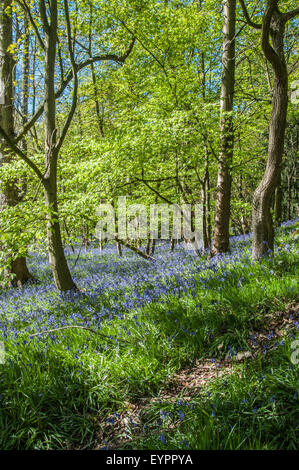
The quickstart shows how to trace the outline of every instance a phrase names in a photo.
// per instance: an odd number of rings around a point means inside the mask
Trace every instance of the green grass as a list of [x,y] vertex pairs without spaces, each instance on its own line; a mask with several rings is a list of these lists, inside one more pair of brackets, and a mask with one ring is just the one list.
[[[164,303],[152,303],[141,309],[124,312],[125,319],[114,318],[103,322],[102,334],[120,337],[120,332],[124,341],[108,340],[85,330],[66,330],[30,340],[25,330],[15,339],[9,337],[5,343],[7,361],[0,369],[0,449],[46,449],[91,448],[99,445],[98,436],[108,415],[125,409],[125,402],[131,402],[145,396],[155,396],[175,371],[199,358],[224,358],[230,350],[236,352],[246,348],[249,332],[263,328],[265,314],[284,309],[289,302],[298,299],[299,285],[299,257],[294,248],[289,251],[282,249],[275,257],[253,264],[244,258],[223,268],[215,280],[214,271],[206,272],[205,282],[197,283],[195,297],[187,292],[179,298],[172,295],[163,298]],[[197,449],[257,449],[296,448],[296,392],[298,397],[297,366],[290,367],[290,338],[273,353],[240,367],[241,378],[237,372],[221,381],[217,380],[211,384],[208,397],[206,392],[194,399],[193,408],[163,404],[163,409],[172,413],[172,418],[154,426],[148,434],[146,428],[141,436],[136,437],[130,447],[146,449],[184,448]],[[161,410],[161,406],[146,411],[145,422],[154,423]],[[184,410],[184,418],[172,428],[168,426],[178,421],[178,412]],[[288,238],[287,233],[280,238],[282,248]],[[168,437],[163,445],[163,431]],[[266,376],[259,381],[259,375]]]
[[291,340],[287,340],[284,344],[268,355],[259,358],[247,364],[235,366],[232,373],[220,378],[212,380],[207,388],[186,402],[178,396],[176,403],[164,402],[150,406],[144,413],[143,419],[144,425],[142,433],[131,443],[123,448],[144,449],[165,449],[226,450],[277,449],[294,450],[298,449],[299,427],[299,404],[298,400],[299,392],[298,369],[290,363],[290,350]]

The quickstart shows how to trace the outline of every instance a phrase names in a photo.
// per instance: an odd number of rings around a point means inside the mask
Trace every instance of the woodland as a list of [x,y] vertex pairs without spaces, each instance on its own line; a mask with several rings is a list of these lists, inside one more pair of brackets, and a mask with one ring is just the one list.
[[[298,185],[299,112],[298,3],[294,0],[1,0],[0,9],[0,450],[298,450],[299,396],[299,323],[299,230]],[[133,237],[127,231],[134,218],[120,218],[120,201],[125,197],[127,205],[150,215],[153,207],[190,207],[190,228],[200,230],[200,238],[174,233],[174,219],[170,219],[169,236],[163,236],[161,218],[155,235],[149,224],[140,235],[140,218]],[[98,231],[101,204],[113,211],[113,237]],[[183,225],[187,215],[179,208],[179,225]],[[197,204],[201,208],[200,225],[195,224]]]

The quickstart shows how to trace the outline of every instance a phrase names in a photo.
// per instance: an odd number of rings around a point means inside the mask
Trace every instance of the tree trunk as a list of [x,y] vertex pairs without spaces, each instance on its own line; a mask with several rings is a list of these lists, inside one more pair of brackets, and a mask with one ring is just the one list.
[[[271,202],[276,188],[280,180],[282,157],[284,149],[284,140],[286,124],[288,97],[288,77],[284,54],[284,39],[285,21],[282,14],[278,10],[276,6],[277,2],[269,2],[264,16],[262,30],[262,47],[267,60],[269,60],[274,70],[274,79],[272,105],[272,115],[270,123],[269,132],[268,158],[264,175],[259,185],[254,194],[252,219],[253,227],[253,242],[252,257],[256,260],[260,258],[269,251],[273,251],[274,247],[274,233],[273,222],[271,212]],[[270,45],[269,38],[271,34],[272,45]]]
[[203,239],[203,249],[206,250],[209,246],[209,244],[207,236],[207,217],[206,212],[207,208],[206,199],[206,188],[205,181],[201,189],[201,193],[202,193],[201,197],[203,210],[202,213],[202,219]]
[[47,226],[47,235],[48,245],[49,261],[53,275],[55,284],[58,290],[62,291],[75,290],[76,286],[73,281],[68,267],[64,252],[62,243],[58,212],[56,191],[52,189],[49,184],[46,190],[45,188],[45,198],[47,210],[49,214]]
[[210,233],[210,207],[209,184],[209,155],[206,143],[205,144],[205,163],[203,180],[202,182],[201,195],[203,210],[202,216],[203,218],[203,249],[206,250],[210,247],[211,242]]
[[[10,138],[14,139],[14,117],[13,113],[14,107],[14,96],[13,77],[14,63],[12,55],[8,51],[8,47],[13,43],[12,34],[12,16],[6,13],[6,9],[11,6],[12,0],[5,0],[0,7],[0,83],[3,90],[2,102],[0,102],[0,124]],[[28,269],[25,257],[15,257],[12,252],[11,259],[5,269],[5,275],[10,277],[13,276],[11,283],[12,286],[19,286],[33,278]],[[5,186],[0,196],[0,208],[11,207],[17,205],[20,201],[20,192],[15,181],[9,181]],[[0,165],[4,163],[12,163],[11,153],[6,150],[7,145],[2,138],[0,144]]]
[[291,206],[292,198],[291,183],[291,179],[288,175],[288,180],[287,197],[287,220],[290,220],[291,218]]
[[175,243],[175,239],[172,238],[170,241],[170,251],[173,252],[174,251]]
[[275,192],[275,224],[278,228],[281,224],[282,220],[282,202],[283,196],[282,187],[281,176],[280,174],[278,185]]
[[117,252],[119,257],[122,257],[122,250],[121,245],[119,241],[116,241]]
[[207,237],[209,246],[210,248],[212,236],[211,215],[211,208],[210,199],[211,201],[210,192],[210,180],[209,169],[207,165],[206,184],[206,201],[207,209],[206,207],[207,233]]
[[53,0],[51,4],[51,22],[49,25],[44,18],[45,40],[45,93],[44,97],[45,105],[45,175],[44,179],[45,197],[45,202],[48,216],[47,229],[47,233],[49,260],[53,275],[54,281],[58,290],[63,291],[76,290],[76,286],[72,279],[64,253],[62,241],[57,200],[57,164],[58,156],[57,145],[56,111],[55,88],[55,71],[56,49],[57,27],[57,0]]
[[150,256],[154,254],[155,252],[156,240],[154,239],[152,239],[152,242],[150,250]]
[[148,236],[146,244],[145,252],[148,256],[150,251],[151,240],[149,236]]
[[224,14],[224,26],[223,30],[224,34],[223,45],[222,65],[221,108],[220,135],[220,150],[218,170],[217,191],[217,198],[215,219],[214,238],[213,242],[212,255],[229,251],[229,236],[230,208],[232,177],[230,168],[233,156],[233,148],[234,144],[232,110],[233,112],[233,101],[235,82],[235,38],[236,16],[236,0],[223,0]]
[[[97,119],[98,124],[101,138],[102,137],[104,137],[104,127],[103,116],[100,111],[100,106],[97,86],[95,68],[94,63],[91,63],[91,71],[93,87],[93,94],[94,100]],[[93,6],[91,2],[90,7],[90,14],[89,35],[89,56],[92,57],[92,52],[91,48],[92,42],[92,34],[93,12]]]
[[102,238],[100,238],[99,243],[99,249],[102,253],[103,249],[103,242]]

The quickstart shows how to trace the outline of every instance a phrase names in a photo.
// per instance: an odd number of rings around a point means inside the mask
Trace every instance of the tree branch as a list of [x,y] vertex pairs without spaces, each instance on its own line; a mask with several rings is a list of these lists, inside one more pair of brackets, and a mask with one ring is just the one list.
[[58,154],[61,147],[67,134],[69,128],[75,112],[77,104],[78,86],[78,79],[74,55],[74,50],[72,40],[71,27],[69,15],[68,0],[64,0],[64,6],[67,30],[68,47],[70,58],[72,70],[72,74],[74,82],[74,86],[72,102],[71,108],[68,115],[60,137],[56,145],[57,153]]
[[[69,326],[65,326],[52,329],[43,331],[41,332],[30,335],[30,339],[31,338],[45,334],[47,334],[67,329],[79,329],[88,331],[111,341],[115,340],[109,336],[102,333],[96,331],[90,328],[77,325],[67,325]],[[128,343],[128,341],[122,339],[118,339],[118,341]]]
[[263,50],[265,56],[267,60],[271,63],[273,68],[275,72],[279,75],[282,69],[282,64],[280,58],[275,51],[271,45],[269,40],[271,31],[271,22],[274,12],[277,7],[278,0],[272,0],[268,5],[265,12],[264,16],[262,29],[261,36],[261,46]]
[[156,261],[155,258],[154,258],[140,250],[136,247],[123,240],[122,240],[117,237],[115,237],[115,240],[124,246],[130,249],[142,257],[147,260]]
[[30,9],[27,4],[23,1],[19,0],[17,0],[22,9],[27,13],[31,24],[33,28],[39,43],[42,49],[45,50],[45,45],[39,33],[38,27],[37,26],[32,16]]
[[[50,32],[50,27],[47,16],[45,4],[44,0],[39,0],[39,9],[42,21],[43,26],[46,33],[49,34]],[[52,10],[51,8],[51,12],[52,14]]]
[[7,144],[11,150],[21,158],[24,162],[28,164],[28,165],[34,172],[40,180],[43,184],[44,183],[44,179],[43,175],[35,163],[29,158],[25,155],[25,154],[15,143],[7,134],[1,126],[0,127],[0,134],[4,139]]
[[244,0],[239,0],[239,2],[241,6],[244,16],[248,25],[254,28],[259,30],[262,29],[262,25],[256,23],[251,20],[246,6]]
[[[134,46],[135,42],[135,38],[133,38],[126,52],[121,56],[113,54],[105,54],[92,57],[79,64],[76,64],[76,71],[77,73],[86,67],[94,63],[102,61],[107,61],[111,60],[120,63],[124,63],[127,58],[130,54]],[[45,103],[43,103],[37,110],[36,112],[27,123],[23,126],[15,140],[16,143],[19,142],[28,131],[36,122],[40,118],[44,111],[44,107]],[[66,88],[73,78],[73,70],[69,71],[64,80],[60,85],[59,89],[55,92],[55,99],[58,99],[63,93]]]
[[294,18],[298,15],[299,15],[299,7],[294,10],[289,12],[288,12],[283,15],[283,17],[285,21],[286,22]]

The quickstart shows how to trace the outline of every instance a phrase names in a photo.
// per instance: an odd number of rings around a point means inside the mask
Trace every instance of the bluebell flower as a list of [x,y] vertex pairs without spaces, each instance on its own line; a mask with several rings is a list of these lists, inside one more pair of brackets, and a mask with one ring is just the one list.
[[159,440],[163,443],[161,444],[166,444],[167,440],[167,437],[165,433],[163,433],[159,436]]

